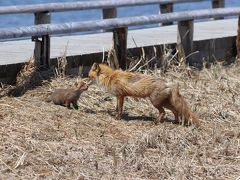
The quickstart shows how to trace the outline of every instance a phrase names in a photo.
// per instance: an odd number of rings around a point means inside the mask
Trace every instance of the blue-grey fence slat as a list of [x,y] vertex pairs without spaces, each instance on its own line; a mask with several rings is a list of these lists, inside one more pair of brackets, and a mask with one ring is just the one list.
[[160,23],[176,21],[182,21],[194,19],[214,18],[216,17],[235,16],[240,14],[240,7],[235,8],[224,8],[210,9],[198,10],[179,12],[169,13],[165,14],[144,16],[131,17],[110,19],[90,21],[78,22],[65,23],[59,24],[47,24],[31,26],[26,27],[14,28],[0,29],[0,39],[18,38],[22,37],[35,36],[40,36],[49,34],[50,35],[58,34],[79,32],[104,29],[109,29],[122,27],[135,26],[139,25]]
[[125,1],[119,0],[107,0],[103,1],[97,1],[81,2],[77,2],[57,3],[50,3],[42,4],[28,5],[8,6],[4,6],[0,7],[0,15],[7,14],[14,14],[27,13],[48,12],[59,12],[63,11],[82,10],[93,9],[108,8],[119,7],[130,6],[156,4],[161,4],[178,3],[189,2],[208,1],[206,0],[123,0]]

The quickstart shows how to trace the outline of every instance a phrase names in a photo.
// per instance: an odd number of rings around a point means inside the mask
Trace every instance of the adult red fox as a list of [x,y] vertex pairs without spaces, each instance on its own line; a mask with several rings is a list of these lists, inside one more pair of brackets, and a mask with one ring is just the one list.
[[163,123],[165,112],[163,108],[166,108],[172,111],[175,117],[175,121],[178,123],[181,122],[185,124],[198,124],[198,120],[194,113],[190,110],[183,96],[179,92],[178,86],[171,85],[165,82],[163,79],[142,74],[138,73],[134,73],[120,70],[114,70],[108,66],[104,64],[100,64],[94,63],[90,70],[88,75],[90,80],[96,79],[98,84],[106,88],[109,92],[117,97],[117,105],[116,109],[117,113],[116,115],[116,119],[121,119],[123,109],[124,97],[128,96],[145,98],[148,97],[155,108],[159,109],[159,121]]
[[77,109],[78,109],[78,107],[77,102],[82,92],[87,90],[89,85],[89,84],[81,80],[80,82],[76,82],[75,84],[76,88],[74,89],[57,89],[50,95],[46,101],[47,102],[51,102],[52,100],[54,104],[59,105],[65,105],[69,109],[72,102],[74,108]]

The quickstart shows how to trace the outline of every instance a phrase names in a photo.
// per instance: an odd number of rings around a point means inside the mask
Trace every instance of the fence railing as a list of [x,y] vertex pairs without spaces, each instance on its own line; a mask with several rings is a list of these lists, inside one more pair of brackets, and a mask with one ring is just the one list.
[[[121,7],[127,6],[148,5],[153,4],[157,4],[162,5],[180,3],[193,2],[210,1],[208,0],[126,0],[122,1],[114,0],[104,0],[100,1],[78,2],[55,3],[49,3],[41,4],[29,5],[7,6],[0,7],[0,14],[12,14],[29,13],[50,12],[54,12],[71,11],[78,10],[97,9],[105,9]],[[211,0],[212,2],[212,8],[217,8],[224,7],[224,0]]]
[[[224,7],[224,0],[212,0],[212,7],[217,9],[196,10],[194,11],[176,12],[172,13],[174,3],[207,1],[205,0],[128,0],[120,1],[116,0],[114,1],[96,1],[84,2],[62,3],[55,3],[31,5],[11,6],[0,7],[0,15],[9,14],[30,13],[34,13],[35,17],[35,25],[26,27],[16,28],[0,29],[0,39],[16,38],[32,36],[32,38],[35,42],[35,46],[34,55],[36,60],[42,65],[48,65],[50,57],[50,35],[78,32],[103,29],[105,30],[112,29],[113,32],[114,46],[121,68],[125,68],[126,63],[125,61],[126,57],[127,37],[127,28],[131,26],[160,23],[166,24],[170,24],[175,21],[178,23],[178,43],[182,46],[186,56],[191,53],[193,46],[193,21],[196,19],[213,18],[218,19],[227,16],[235,16],[240,14],[240,8],[218,8],[220,7]],[[59,24],[50,24],[51,20],[50,13],[54,12],[80,10],[85,10],[87,9],[102,9],[102,18],[112,18],[108,19],[93,21],[75,22]],[[163,14],[146,16],[141,16],[122,18],[117,18],[117,7],[141,5],[147,5],[149,4],[159,4],[161,13],[167,13]]]

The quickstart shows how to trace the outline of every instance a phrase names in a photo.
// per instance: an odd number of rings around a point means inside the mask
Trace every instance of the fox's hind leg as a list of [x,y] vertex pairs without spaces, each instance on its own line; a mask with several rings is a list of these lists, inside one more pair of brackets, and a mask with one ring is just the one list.
[[154,107],[158,109],[159,113],[158,121],[162,123],[163,121],[164,123],[165,110],[163,108],[163,104],[167,101],[169,94],[169,90],[167,89],[165,89],[161,91],[160,92],[156,90],[156,91],[153,92],[150,96],[150,100]]
[[159,114],[158,121],[162,123],[164,122],[164,118],[165,114],[166,114],[164,109],[162,108],[164,107],[159,106],[161,107],[156,108],[159,110]]
[[120,120],[122,115],[124,101],[124,97],[122,96],[118,96],[117,98],[117,102],[116,113],[117,113],[115,118],[118,120]]
[[179,117],[179,113],[175,110],[174,109],[170,109],[173,113],[175,117],[175,122],[176,124],[180,123]]
[[154,101],[151,101],[154,107],[158,109],[159,113],[159,116],[157,120],[156,121],[156,122],[160,122],[163,123],[164,121],[164,117],[166,113],[165,112],[164,108],[161,106],[163,105],[155,104]]

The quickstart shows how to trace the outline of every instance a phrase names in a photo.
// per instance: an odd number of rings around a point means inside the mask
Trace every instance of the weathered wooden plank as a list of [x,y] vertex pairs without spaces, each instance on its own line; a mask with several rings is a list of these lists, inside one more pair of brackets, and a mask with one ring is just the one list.
[[188,20],[190,21],[182,21],[178,22],[178,28],[177,45],[178,51],[180,52],[179,55],[179,59],[185,59],[186,64],[191,64],[191,58],[190,54],[192,53],[193,49],[193,20]]
[[[105,9],[106,8],[102,9],[102,19],[106,19],[115,18],[117,17],[117,8],[109,8]],[[101,30],[104,32],[111,31],[109,30]]]
[[[160,3],[160,12],[161,14],[168,13],[172,13],[173,11],[173,4],[172,3],[170,4],[163,4],[161,5]],[[171,25],[174,23],[172,22],[168,22],[166,23],[162,23],[163,27],[165,25]]]
[[240,14],[240,7],[234,8],[221,8],[209,10],[208,9],[204,10],[197,10],[181,12],[177,12],[159,15],[140,16],[134,17],[118,18],[102,20],[91,21],[79,22],[66,23],[60,24],[48,24],[16,28],[7,28],[0,29],[0,39],[18,38],[22,37],[35,36],[49,35],[58,34],[80,32],[92,30],[108,29],[126,27],[131,26],[162,23],[176,21],[184,21],[194,19],[201,19],[218,17],[229,16],[235,16]]
[[237,56],[238,63],[240,64],[240,15],[238,19],[238,24],[237,35],[236,42]]
[[116,18],[117,16],[117,9],[115,8],[104,8],[102,11],[102,19]]
[[223,8],[225,5],[225,0],[212,0],[212,8]]
[[[35,41],[34,57],[38,65],[49,66],[50,58],[50,39],[49,35],[43,35],[39,37],[35,36],[32,37],[32,40]],[[51,21],[50,17],[50,13],[46,12],[41,12],[39,13],[35,13],[35,25],[42,24],[49,24]]]
[[[212,0],[212,8],[224,8],[225,6],[225,0]],[[217,17],[219,18],[214,18],[215,20],[224,19],[224,17]]]
[[132,6],[140,5],[153,4],[162,4],[177,3],[188,2],[192,2],[207,1],[205,0],[127,0],[121,1],[119,0],[105,1],[101,0],[103,1],[93,1],[79,2],[75,2],[69,3],[71,2],[61,3],[48,3],[42,4],[28,5],[10,6],[6,6],[0,7],[0,14],[9,14],[30,13],[34,13],[46,11],[51,12],[59,12],[63,11],[82,10],[92,9],[109,8],[117,7]]
[[116,54],[117,60],[119,67],[115,67],[117,68],[126,69],[126,60],[127,44],[127,37],[128,29],[126,28],[116,28],[118,29],[114,29],[113,34],[113,44],[114,50]]

